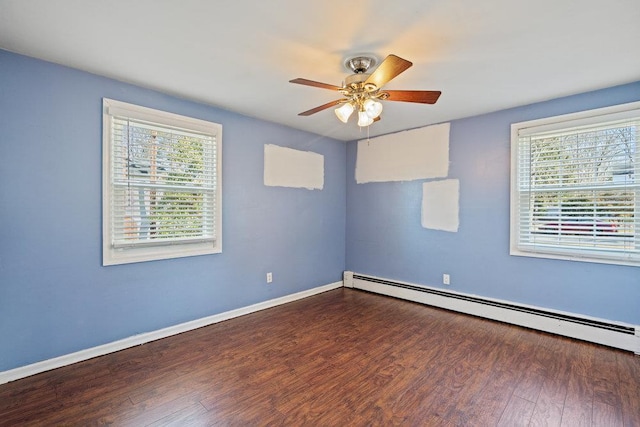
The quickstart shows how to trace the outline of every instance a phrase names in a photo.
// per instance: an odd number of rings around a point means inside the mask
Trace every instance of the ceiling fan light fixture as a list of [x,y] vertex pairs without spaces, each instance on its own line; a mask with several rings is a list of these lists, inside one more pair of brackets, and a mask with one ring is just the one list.
[[372,118],[368,115],[366,111],[359,111],[358,114],[358,126],[361,127],[366,127],[372,124],[373,122],[373,118]]
[[363,107],[367,115],[372,119],[379,117],[382,111],[383,107],[382,103],[376,100],[369,98],[364,102]]
[[341,86],[337,86],[302,78],[297,78],[289,81],[293,83],[336,91],[344,97],[334,100],[298,114],[300,116],[308,116],[333,107],[338,120],[346,124],[354,111],[358,111],[358,119],[357,123],[359,127],[366,127],[381,119],[383,105],[380,101],[395,101],[425,104],[434,104],[441,95],[441,91],[405,90],[382,90],[383,86],[413,65],[412,63],[393,54],[389,54],[378,66],[376,56],[365,54],[348,58],[344,66],[353,73],[345,78]]
[[335,109],[335,113],[339,120],[343,122],[343,123],[347,123],[349,118],[353,112],[355,108],[354,107],[350,102],[346,102],[348,103],[345,103],[341,106]]

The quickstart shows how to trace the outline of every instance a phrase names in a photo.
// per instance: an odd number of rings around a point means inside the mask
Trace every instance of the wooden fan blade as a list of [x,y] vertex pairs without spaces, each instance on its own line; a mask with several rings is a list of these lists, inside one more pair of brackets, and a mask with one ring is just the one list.
[[392,54],[386,57],[385,59],[367,79],[364,84],[374,84],[377,88],[381,88],[385,84],[400,74],[413,65],[413,63]]
[[291,82],[289,83],[294,83],[304,85],[321,88],[333,90],[338,90],[342,89],[340,87],[328,84],[301,78],[297,78],[289,81]]
[[336,105],[340,104],[343,100],[342,99],[340,100],[336,100],[317,107],[304,112],[297,114],[300,116],[308,116]]
[[418,103],[429,104],[435,104],[441,94],[441,91],[424,91],[402,90],[385,90],[384,92],[389,94],[389,97],[385,100],[392,101],[397,101]]

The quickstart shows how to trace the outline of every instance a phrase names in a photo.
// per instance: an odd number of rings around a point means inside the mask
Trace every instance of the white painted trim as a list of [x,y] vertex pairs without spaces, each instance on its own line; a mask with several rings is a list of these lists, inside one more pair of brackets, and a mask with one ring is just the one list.
[[273,307],[288,303],[342,287],[344,282],[338,281],[329,284],[255,304],[161,329],[133,336],[120,340],[68,354],[6,371],[0,372],[0,384],[2,384],[61,367],[118,351],[192,330]]
[[353,272],[349,271],[344,271],[343,274],[343,285],[344,287],[353,288]]
[[[529,305],[515,303],[510,301],[487,298],[465,293],[446,291],[448,293],[482,299],[490,301],[534,309],[591,320],[616,324],[622,326],[635,328],[635,335],[631,335],[564,320],[551,318],[540,315],[458,299],[404,288],[391,286],[370,281],[354,278],[353,283],[354,288],[416,302],[459,312],[543,331],[631,351],[640,355],[640,326],[618,322]],[[366,276],[374,278],[442,292],[445,290],[404,282],[371,276]]]

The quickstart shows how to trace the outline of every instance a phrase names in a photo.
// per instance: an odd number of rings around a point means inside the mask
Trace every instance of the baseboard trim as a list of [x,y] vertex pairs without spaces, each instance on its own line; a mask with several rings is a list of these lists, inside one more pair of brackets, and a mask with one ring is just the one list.
[[206,317],[150,332],[140,334],[109,343],[24,366],[0,372],[0,384],[6,383],[65,366],[139,345],[227,320],[302,299],[318,294],[342,287],[344,282],[339,281],[333,283],[277,298]]

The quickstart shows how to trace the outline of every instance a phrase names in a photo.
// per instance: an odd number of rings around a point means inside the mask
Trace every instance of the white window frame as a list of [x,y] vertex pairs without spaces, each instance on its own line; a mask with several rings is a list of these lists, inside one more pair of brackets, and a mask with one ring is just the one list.
[[520,241],[521,231],[519,227],[521,223],[520,204],[520,195],[518,186],[519,138],[523,136],[547,132],[561,131],[582,126],[602,124],[619,120],[636,119],[640,117],[640,102],[633,102],[614,106],[511,124],[511,192],[510,215],[510,255],[612,264],[640,266],[640,257],[637,252],[640,247],[639,225],[640,221],[640,181],[640,141],[637,141],[634,161],[635,167],[635,225],[635,231],[634,240],[636,249],[612,255],[596,251],[588,251],[579,249],[553,248],[529,244]]
[[[103,216],[103,266],[183,257],[218,253],[222,252],[222,175],[221,171],[222,145],[222,126],[219,124],[153,109],[110,99],[103,98],[103,186],[102,190]],[[207,214],[212,215],[215,225],[213,239],[192,240],[187,242],[177,242],[135,246],[116,246],[113,239],[112,224],[115,216],[112,212],[112,200],[114,188],[113,181],[113,160],[112,156],[113,146],[112,124],[115,117],[125,117],[135,120],[140,120],[159,125],[209,135],[215,137],[216,162],[215,173],[215,209]]]

